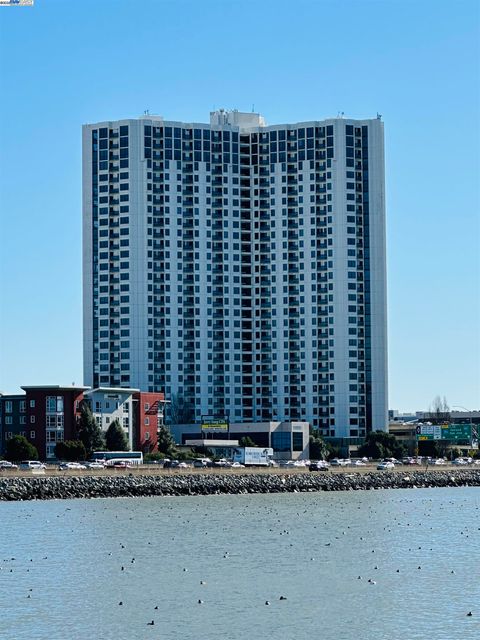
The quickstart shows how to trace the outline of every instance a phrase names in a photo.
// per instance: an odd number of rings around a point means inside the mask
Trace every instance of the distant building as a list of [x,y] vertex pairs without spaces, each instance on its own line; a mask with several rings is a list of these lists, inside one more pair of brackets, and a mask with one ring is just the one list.
[[177,443],[185,445],[189,442],[204,443],[207,447],[209,439],[228,438],[238,442],[247,437],[260,447],[271,447],[274,451],[274,459],[278,460],[303,459],[309,459],[309,423],[301,421],[269,421],[254,423],[230,423],[227,433],[202,432],[201,425],[172,425],[170,429]]
[[24,386],[25,395],[0,395],[0,454],[4,451],[6,441],[15,435],[23,435],[37,448],[40,459],[55,460],[55,445],[60,442],[77,438],[77,425],[83,401],[88,401],[99,426],[105,431],[113,419],[118,418],[125,431],[131,449],[137,449],[147,453],[155,450],[157,442],[157,428],[163,421],[165,399],[163,393],[143,392],[138,389],[123,389],[107,388],[91,389],[86,387],[51,385],[47,386]]

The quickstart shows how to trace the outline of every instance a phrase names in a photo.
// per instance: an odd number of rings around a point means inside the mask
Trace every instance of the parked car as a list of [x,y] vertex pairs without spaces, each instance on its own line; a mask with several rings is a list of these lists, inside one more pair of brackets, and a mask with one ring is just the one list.
[[364,461],[360,460],[356,460],[350,464],[352,465],[350,466],[361,467],[366,466],[366,464]]
[[64,462],[59,464],[59,470],[85,470],[87,467],[84,465],[77,462]]
[[331,466],[346,466],[351,463],[351,460],[349,459],[341,459],[335,458],[330,461]]
[[200,459],[195,459],[193,462],[193,467],[196,468],[205,468],[209,466],[211,466],[212,462],[210,458],[204,458]]
[[102,462],[96,461],[92,461],[90,462],[86,462],[85,465],[87,469],[103,469],[105,468],[105,464]]
[[309,466],[309,470],[312,471],[328,471],[330,466],[327,462],[323,461],[312,461]]
[[20,469],[23,470],[42,469],[46,469],[46,465],[38,461],[23,461],[21,462],[20,463]]
[[454,466],[455,465],[465,465],[469,464],[468,459],[459,457],[461,458],[458,458],[453,461]]
[[224,458],[214,461],[213,465],[216,467],[225,467],[229,466],[228,461]]
[[133,465],[129,462],[124,460],[115,460],[112,464],[107,466],[117,469],[123,469],[132,468]]
[[395,465],[390,461],[381,461],[377,466],[377,470],[390,470],[395,468]]
[[234,462],[230,465],[232,469],[233,468],[245,468],[245,465],[242,464],[238,462]]
[[164,465],[164,468],[176,468],[179,466],[180,462],[177,460],[171,460],[165,459]]
[[3,461],[0,461],[0,469],[7,470],[13,470],[18,469],[18,465],[16,465],[8,461],[5,460],[1,460]]
[[401,461],[392,457],[388,457],[390,458],[385,458],[384,461],[388,461],[393,463],[395,465],[401,465],[402,463]]

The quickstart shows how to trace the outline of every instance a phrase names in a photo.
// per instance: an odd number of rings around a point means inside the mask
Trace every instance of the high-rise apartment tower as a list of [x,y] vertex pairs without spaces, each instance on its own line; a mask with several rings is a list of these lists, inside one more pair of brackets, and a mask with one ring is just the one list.
[[384,157],[383,124],[379,118],[363,120],[339,118],[267,127],[260,114],[219,111],[210,114],[210,124],[172,122],[153,116],[83,126],[84,349],[84,383],[95,387],[122,386],[163,392],[173,401],[178,421],[199,421],[203,415],[227,417],[233,422],[306,419],[326,437],[361,438],[371,429],[384,429],[387,422],[387,366]]

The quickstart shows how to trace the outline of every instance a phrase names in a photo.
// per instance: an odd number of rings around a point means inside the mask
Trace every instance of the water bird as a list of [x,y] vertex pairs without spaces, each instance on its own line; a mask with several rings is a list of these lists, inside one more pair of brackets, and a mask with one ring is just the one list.
[[120,601],[119,604],[119,606],[122,606],[123,605],[123,601]]
[[270,603],[267,599],[267,601],[265,601],[265,605],[268,606],[270,605]]
[[283,596],[280,596],[279,600],[287,600],[287,597]]
[[203,600],[199,599],[198,602],[198,604],[203,604]]
[[471,611],[466,614],[469,618],[470,617],[473,615]]
[[147,623],[148,626],[153,626],[155,624],[153,619],[152,621]]

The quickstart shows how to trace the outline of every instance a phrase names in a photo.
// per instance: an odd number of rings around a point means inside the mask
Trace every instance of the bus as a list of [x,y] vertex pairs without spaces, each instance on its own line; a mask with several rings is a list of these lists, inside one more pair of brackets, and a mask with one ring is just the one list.
[[116,461],[126,462],[133,465],[139,465],[143,464],[143,453],[140,451],[95,451],[92,456],[92,460],[106,463],[107,465],[112,464]]

